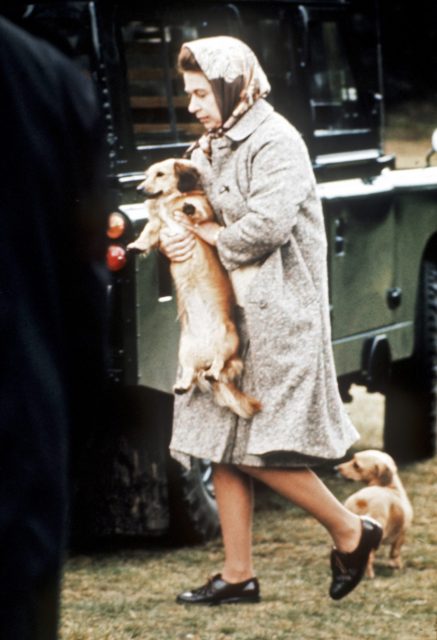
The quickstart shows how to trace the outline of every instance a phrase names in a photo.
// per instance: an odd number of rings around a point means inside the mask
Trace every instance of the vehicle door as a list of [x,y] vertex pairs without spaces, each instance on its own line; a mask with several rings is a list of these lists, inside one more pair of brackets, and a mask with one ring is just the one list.
[[294,16],[301,21],[301,68],[305,68],[305,82],[311,131],[308,135],[308,142],[323,202],[329,250],[330,295],[334,346],[339,374],[361,368],[362,346],[365,336],[382,327],[388,327],[395,322],[394,314],[398,303],[394,252],[396,228],[393,191],[390,181],[381,176],[383,168],[390,165],[390,159],[383,155],[380,138],[381,119],[378,48],[376,21],[372,13],[353,11],[350,6],[312,8],[301,5]]

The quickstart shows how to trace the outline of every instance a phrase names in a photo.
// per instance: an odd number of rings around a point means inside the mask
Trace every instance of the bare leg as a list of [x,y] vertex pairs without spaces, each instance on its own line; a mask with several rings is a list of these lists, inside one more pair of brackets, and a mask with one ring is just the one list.
[[290,470],[241,466],[242,470],[249,475],[258,479],[315,517],[329,532],[337,549],[343,552],[351,552],[357,547],[361,534],[361,522],[358,516],[346,509],[329,490],[319,478],[309,469],[296,469]]
[[241,582],[254,576],[252,561],[252,525],[253,497],[252,480],[233,465],[214,464],[214,487],[219,511],[225,554],[225,561],[222,576],[225,581],[234,583]]

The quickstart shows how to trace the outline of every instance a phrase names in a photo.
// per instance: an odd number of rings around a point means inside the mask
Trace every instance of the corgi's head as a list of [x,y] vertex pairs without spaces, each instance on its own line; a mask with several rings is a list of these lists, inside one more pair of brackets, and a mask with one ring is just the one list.
[[191,161],[183,159],[168,159],[149,166],[145,173],[145,179],[137,188],[144,193],[147,198],[156,198],[178,192],[183,193],[188,193],[202,189],[200,173]]
[[356,453],[350,461],[341,464],[336,467],[338,471],[344,478],[356,481],[360,481],[370,485],[389,486],[392,482],[394,477],[397,472],[397,468],[393,459],[387,453],[376,450],[364,450]]

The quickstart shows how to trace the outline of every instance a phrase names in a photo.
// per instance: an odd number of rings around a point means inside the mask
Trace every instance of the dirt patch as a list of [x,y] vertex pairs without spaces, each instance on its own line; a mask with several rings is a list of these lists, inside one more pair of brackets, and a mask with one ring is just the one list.
[[[384,142],[385,153],[396,155],[396,168],[417,168],[426,166],[426,157],[431,148],[431,137],[433,132],[437,127],[437,108],[436,103],[428,102],[408,102],[401,105],[389,107],[386,111],[386,122]],[[437,165],[437,153],[432,160],[432,165]]]

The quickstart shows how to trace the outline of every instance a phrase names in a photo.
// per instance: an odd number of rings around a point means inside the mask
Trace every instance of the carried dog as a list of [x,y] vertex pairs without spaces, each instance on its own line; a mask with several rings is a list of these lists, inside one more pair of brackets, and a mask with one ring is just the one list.
[[[368,485],[350,496],[344,503],[349,510],[359,515],[368,515],[378,521],[383,527],[383,543],[390,545],[390,566],[397,568],[402,568],[401,553],[401,548],[405,540],[405,534],[411,524],[413,516],[413,510],[397,471],[397,467],[393,459],[386,453],[376,450],[366,450],[355,453],[352,460],[336,466],[337,471],[346,479],[363,482]],[[374,551],[369,558],[366,573],[369,578],[374,578]]]
[[[193,256],[182,262],[171,262],[170,269],[176,287],[178,310],[181,327],[179,350],[179,367],[174,392],[180,394],[187,392],[195,384],[203,391],[212,390],[216,402],[244,418],[250,418],[262,408],[260,402],[237,388],[234,381],[242,373],[243,363],[238,355],[239,337],[232,317],[235,301],[231,282],[217,255],[216,249],[197,236]],[[130,251],[146,254],[159,246],[160,232],[164,225],[175,232],[184,228],[174,220],[174,212],[182,212],[194,225],[214,220],[214,213],[201,185],[200,175],[192,161],[179,159],[166,159],[147,168],[144,181],[137,187],[145,193],[148,221],[139,237],[126,248]]]

